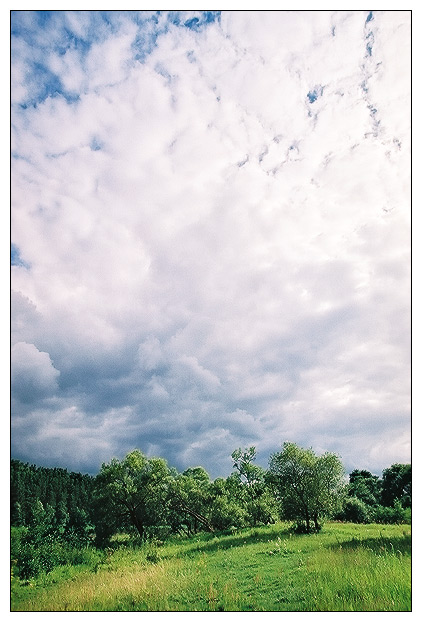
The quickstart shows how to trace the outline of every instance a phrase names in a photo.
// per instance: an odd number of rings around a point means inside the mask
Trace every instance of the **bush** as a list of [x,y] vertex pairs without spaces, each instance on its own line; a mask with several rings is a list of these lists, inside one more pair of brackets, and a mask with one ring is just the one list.
[[279,514],[275,501],[268,492],[267,492],[262,495],[249,501],[246,506],[247,512],[247,523],[251,525],[260,525],[273,524],[277,521]]
[[94,548],[87,546],[75,546],[70,543],[51,534],[46,536],[41,540],[35,537],[29,528],[12,528],[11,537],[11,558],[15,576],[25,580],[35,577],[43,573],[50,573],[56,566],[85,564],[91,565],[98,556],[98,552]]
[[336,515],[336,518],[343,521],[357,523],[367,523],[371,522],[371,509],[360,499],[356,497],[350,497],[345,499],[342,510]]
[[369,506],[360,499],[356,497],[349,497],[344,500],[342,510],[335,515],[335,519],[348,522],[361,523],[400,524],[404,523],[411,524],[411,512],[410,508],[403,508],[400,502],[396,501],[393,507],[386,507],[381,505]]
[[15,554],[17,575],[22,579],[28,579],[37,576],[42,572],[49,573],[55,566],[67,563],[65,557],[65,553],[61,544],[57,542],[50,542],[46,541],[43,545],[35,545],[29,542],[22,542],[17,555]]
[[394,507],[385,507],[380,505],[376,506],[373,510],[373,521],[377,523],[392,524],[410,523],[411,519],[411,514],[408,508],[404,509],[399,501],[395,501]]
[[227,496],[217,496],[213,501],[211,512],[211,523],[216,530],[223,531],[233,526],[240,528],[247,525],[247,510],[235,501],[231,501]]

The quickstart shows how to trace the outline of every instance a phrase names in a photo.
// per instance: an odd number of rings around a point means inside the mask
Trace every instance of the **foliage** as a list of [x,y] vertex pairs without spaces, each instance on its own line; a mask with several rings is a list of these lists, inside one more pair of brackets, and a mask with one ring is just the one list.
[[[38,499],[32,509],[32,516],[28,527],[12,527],[11,548],[11,557],[15,570],[16,575],[23,579],[27,579],[36,576],[42,572],[47,573],[57,566],[72,563],[83,563],[85,550],[90,539],[90,532],[86,526],[78,533],[74,528],[66,529],[66,523],[58,521],[51,506],[44,507]],[[64,522],[67,517],[63,517]]]
[[132,451],[122,460],[113,459],[107,464],[103,464],[97,477],[31,465],[11,460],[11,516],[13,531],[11,551],[15,578],[28,579],[70,564],[84,563],[94,552],[93,543],[103,548],[117,545],[117,534],[124,534],[137,546],[148,541],[150,547],[149,560],[159,562],[162,557],[157,551],[157,546],[175,535],[196,538],[201,532],[222,533],[236,533],[241,529],[274,524],[281,517],[295,521],[296,533],[320,531],[323,520],[332,516],[339,520],[357,523],[403,524],[411,521],[411,465],[395,464],[385,470],[381,479],[368,471],[356,469],[350,473],[348,485],[344,491],[342,464],[336,455],[327,453],[319,457],[310,449],[303,449],[292,443],[285,443],[282,451],[271,456],[268,470],[256,465],[256,447],[238,448],[232,453],[233,471],[228,477],[211,480],[208,473],[200,465],[179,473],[160,458],[149,458],[138,450]]
[[45,509],[48,505],[56,512],[68,514],[68,525],[80,524],[80,511],[84,512],[88,522],[92,522],[92,493],[94,478],[89,475],[78,473],[69,472],[65,469],[40,467],[24,463],[18,460],[11,460],[11,524],[15,526],[28,525],[32,519],[33,506],[37,499],[41,502]]
[[303,522],[306,533],[310,533],[312,529],[319,531],[321,527],[321,519],[331,515],[336,509],[344,490],[343,475],[343,467],[338,457],[331,453],[326,453],[319,457],[310,449],[299,448],[295,443],[285,442],[282,451],[274,454],[270,458],[270,462],[268,479],[272,484],[280,501],[284,518],[298,521],[298,529]]
[[391,524],[395,524],[410,523],[411,519],[410,508],[403,508],[400,502],[396,501],[393,507],[385,507],[380,505],[373,509],[372,521],[378,523]]
[[180,475],[175,476],[170,483],[170,504],[171,512],[169,518],[169,522],[174,533],[184,533],[188,535],[192,535],[203,529],[212,531],[213,527],[209,519],[208,512],[208,508],[210,501],[210,479],[208,473],[201,467],[187,469]]
[[396,463],[383,471],[381,487],[381,497],[382,505],[390,507],[394,507],[395,502],[399,501],[404,508],[411,508],[411,486],[412,472],[410,464],[400,464]]
[[344,502],[342,511],[337,516],[342,520],[350,520],[354,522],[399,523],[409,523],[411,519],[411,464],[394,464],[383,471],[382,479],[366,470],[354,470],[349,474],[348,496]]
[[120,522],[123,526],[130,524],[136,529],[141,537],[147,536],[149,528],[164,527],[167,523],[169,504],[169,489],[172,474],[165,460],[160,458],[147,458],[140,450],[135,450],[127,454],[123,461],[113,458],[110,463],[102,465],[101,469],[95,480],[95,492],[97,512],[102,514],[98,519],[99,533],[103,536],[112,534]]
[[261,484],[264,480],[264,476],[265,472],[263,468],[253,463],[256,458],[256,448],[253,446],[243,451],[239,448],[233,452],[231,456],[233,460],[233,466],[237,471],[241,479],[249,488]]
[[344,501],[342,509],[335,515],[335,519],[356,523],[367,523],[371,522],[371,510],[360,498],[354,497],[347,497]]
[[247,525],[247,509],[241,501],[240,483],[236,478],[230,477],[225,480],[222,478],[218,478],[211,484],[211,494],[212,502],[210,508],[210,517],[215,529],[219,531],[225,530],[232,527],[240,528]]
[[266,473],[264,469],[257,465],[253,464],[256,458],[256,448],[253,446],[244,451],[240,448],[232,452],[233,466],[236,471],[233,476],[240,484],[242,505],[246,508],[247,515],[246,524],[251,525],[258,525],[274,523],[279,517],[278,505],[266,480]]
[[218,478],[211,483],[208,473],[201,467],[189,468],[179,475],[175,470],[169,469],[165,461],[157,458],[148,458],[138,450],[131,452],[121,461],[114,459],[108,464],[103,464],[95,483],[97,543],[105,542],[117,529],[135,527],[141,537],[154,536],[164,538],[173,533],[193,535],[202,530],[212,531],[274,522],[277,518],[276,503],[265,480],[265,470],[251,463],[255,457],[255,448],[234,452],[236,472],[225,478]]
[[349,481],[348,494],[359,499],[367,505],[372,506],[378,505],[380,501],[381,480],[375,475],[366,470],[360,470],[356,469],[349,474]]

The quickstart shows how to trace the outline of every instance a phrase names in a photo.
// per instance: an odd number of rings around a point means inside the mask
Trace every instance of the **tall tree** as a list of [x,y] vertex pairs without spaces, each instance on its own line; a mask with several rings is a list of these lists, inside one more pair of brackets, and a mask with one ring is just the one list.
[[241,485],[240,490],[243,504],[247,511],[247,522],[252,525],[274,523],[278,517],[278,511],[275,500],[267,483],[265,477],[265,470],[254,463],[256,456],[256,448],[252,446],[246,450],[238,449],[231,454],[235,471],[232,476],[237,477]]
[[283,515],[287,519],[294,519],[304,524],[307,533],[311,532],[311,522],[317,532],[321,527],[320,522],[322,518],[329,515],[335,508],[344,490],[344,470],[340,459],[333,453],[326,453],[319,457],[310,449],[304,449],[291,442],[285,442],[282,451],[275,453],[270,457],[269,472],[269,479],[274,487],[282,506]]
[[396,463],[383,471],[381,486],[381,500],[383,505],[392,507],[396,501],[400,502],[403,508],[411,507],[411,490],[412,470],[410,464],[404,464]]
[[256,456],[256,448],[253,445],[244,451],[240,448],[236,449],[231,455],[233,462],[233,466],[239,474],[243,481],[249,486],[262,482],[264,478],[264,469],[253,463],[255,462]]
[[140,536],[144,536],[147,527],[154,526],[158,527],[165,524],[168,510],[169,486],[172,474],[165,460],[161,458],[147,458],[140,450],[134,450],[126,455],[123,460],[113,459],[108,464],[104,463],[95,481],[97,507],[102,509],[103,516],[111,528],[113,519],[115,524],[123,526],[128,522],[136,528]]
[[356,497],[369,506],[374,506],[380,503],[380,495],[381,481],[378,476],[373,474],[366,470],[354,469],[349,475],[348,495],[351,496]]
[[32,519],[32,510],[37,499],[41,502],[44,508],[51,506],[56,511],[65,504],[71,523],[75,512],[79,518],[81,510],[90,518],[92,507],[92,491],[94,478],[89,475],[69,472],[65,469],[55,468],[39,467],[11,459],[11,513],[12,525],[28,525]]
[[183,473],[172,479],[170,491],[171,523],[173,531],[183,531],[189,534],[195,533],[201,529],[205,529],[209,531],[213,531],[213,527],[209,519],[209,508],[211,500],[210,491],[211,482],[208,474],[203,467],[187,468]]

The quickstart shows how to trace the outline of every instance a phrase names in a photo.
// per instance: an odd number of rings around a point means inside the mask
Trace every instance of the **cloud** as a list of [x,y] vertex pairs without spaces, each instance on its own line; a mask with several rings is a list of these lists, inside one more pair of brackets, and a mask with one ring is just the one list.
[[409,461],[410,213],[410,61],[396,49],[410,50],[410,12],[363,12],[242,11],[200,12],[65,11],[61,12],[15,12],[12,17],[12,241],[13,335],[17,368],[12,443],[16,456],[34,462],[38,460],[97,471],[100,463],[135,447],[164,456],[179,469],[201,463],[214,476],[229,473],[231,452],[238,446],[256,445],[262,461],[286,439],[341,453],[348,465],[381,471],[393,461]]
[[11,355],[12,363],[11,367],[12,389],[15,398],[25,403],[31,402],[35,402],[54,393],[57,389],[57,381],[60,373],[54,366],[48,353],[39,351],[33,344],[24,342],[18,342],[12,348]]

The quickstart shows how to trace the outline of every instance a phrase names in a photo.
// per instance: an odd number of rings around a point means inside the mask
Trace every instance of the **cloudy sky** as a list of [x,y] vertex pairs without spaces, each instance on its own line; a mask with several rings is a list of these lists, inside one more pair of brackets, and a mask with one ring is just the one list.
[[364,467],[377,474],[394,462],[410,462],[410,11],[323,11],[123,12],[83,11],[29,12],[12,12],[12,210],[12,457],[33,463],[95,473],[102,463],[138,447],[149,455],[160,455],[179,470],[200,464],[214,477],[231,473],[231,451],[255,444],[261,464],[288,439],[313,450],[338,452],[347,470]]

